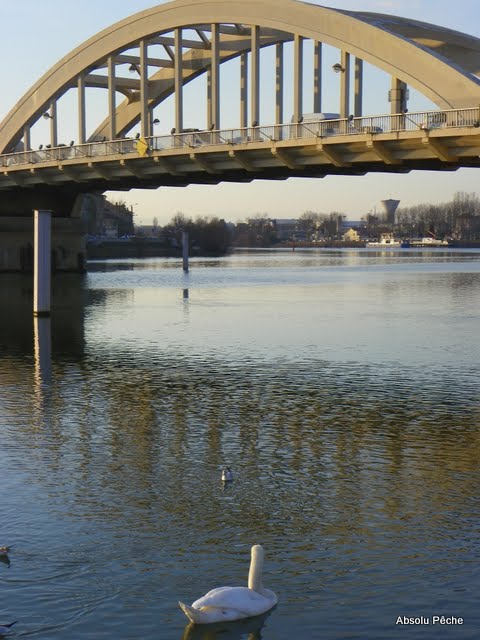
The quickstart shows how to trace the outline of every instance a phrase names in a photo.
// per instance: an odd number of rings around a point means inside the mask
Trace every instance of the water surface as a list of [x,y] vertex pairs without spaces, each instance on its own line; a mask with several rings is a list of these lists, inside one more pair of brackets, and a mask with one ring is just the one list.
[[[3,274],[0,282],[0,330],[0,464],[1,544],[14,544],[8,561],[0,563],[1,612],[5,621],[19,619],[14,635],[53,640],[96,638],[281,640],[300,639],[383,639],[406,635],[417,638],[478,638],[480,475],[480,344],[478,338],[480,299],[480,251],[244,251],[225,258],[192,260],[189,274],[183,274],[178,260],[161,259],[91,262],[87,276],[55,276],[52,321],[33,324],[30,277]],[[213,629],[189,628],[176,600],[191,602],[214,586],[246,584],[250,545],[260,542],[267,552],[264,583],[279,595],[279,605],[267,618]],[[462,617],[465,624],[447,628],[432,624],[433,615]],[[400,627],[397,616],[428,618],[431,625]],[[235,472],[235,482],[223,487],[219,471],[226,462]]]

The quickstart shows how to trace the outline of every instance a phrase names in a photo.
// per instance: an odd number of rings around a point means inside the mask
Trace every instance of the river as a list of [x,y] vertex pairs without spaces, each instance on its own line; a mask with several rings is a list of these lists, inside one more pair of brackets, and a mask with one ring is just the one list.
[[[324,250],[285,251],[240,251],[220,259],[193,259],[186,275],[177,259],[156,259],[91,262],[87,274],[54,276],[52,320],[32,321],[32,276],[5,274],[0,277],[0,514],[0,545],[13,545],[7,557],[0,557],[1,622],[17,621],[11,637],[31,636],[43,640],[212,640],[388,640],[393,637],[478,639],[480,570],[480,250]],[[257,542],[265,547],[264,585],[278,593],[279,605],[265,618],[209,628],[189,626],[176,601],[192,602],[210,589],[224,585],[246,585],[250,547]],[[233,469],[234,481],[224,485],[219,475],[225,463]]]

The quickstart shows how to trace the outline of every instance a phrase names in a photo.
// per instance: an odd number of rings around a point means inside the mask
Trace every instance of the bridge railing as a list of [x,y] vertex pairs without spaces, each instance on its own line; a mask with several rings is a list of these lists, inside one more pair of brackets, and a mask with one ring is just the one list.
[[145,142],[130,138],[123,138],[116,140],[102,140],[76,145],[62,145],[0,155],[0,167],[8,168],[23,165],[33,165],[38,163],[61,162],[67,160],[98,158],[116,155],[126,155],[140,152],[139,142],[150,151],[174,150],[192,150],[204,147],[223,145],[231,146],[276,141],[326,138],[334,136],[354,136],[364,134],[373,135],[406,131],[443,129],[457,127],[480,127],[480,109],[476,107],[455,110],[406,113],[338,119],[326,119],[294,123],[219,130],[204,130],[190,129],[183,132],[145,138]]

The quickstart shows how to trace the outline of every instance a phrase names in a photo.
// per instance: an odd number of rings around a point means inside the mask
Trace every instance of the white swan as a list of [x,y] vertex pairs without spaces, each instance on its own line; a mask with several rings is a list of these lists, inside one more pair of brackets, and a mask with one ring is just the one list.
[[221,587],[212,590],[189,606],[179,601],[180,606],[190,621],[199,624],[207,624],[222,621],[234,621],[259,615],[266,612],[276,605],[278,601],[276,594],[272,591],[264,588],[262,584],[262,573],[264,557],[264,552],[261,545],[254,545],[251,550],[251,561],[248,579],[248,587]]
[[233,481],[233,474],[229,466],[222,468],[222,481],[226,482]]

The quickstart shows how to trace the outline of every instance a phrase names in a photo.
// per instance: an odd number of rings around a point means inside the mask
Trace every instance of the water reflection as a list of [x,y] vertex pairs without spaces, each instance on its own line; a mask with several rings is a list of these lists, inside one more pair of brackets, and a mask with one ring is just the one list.
[[268,617],[271,615],[271,610],[265,614],[244,620],[226,623],[218,623],[206,625],[197,625],[190,623],[186,626],[181,638],[181,640],[213,640],[217,639],[226,640],[262,640],[262,630]]
[[50,318],[34,317],[34,342],[35,382],[37,390],[47,383],[51,381],[51,372],[52,368],[51,361],[51,322]]

